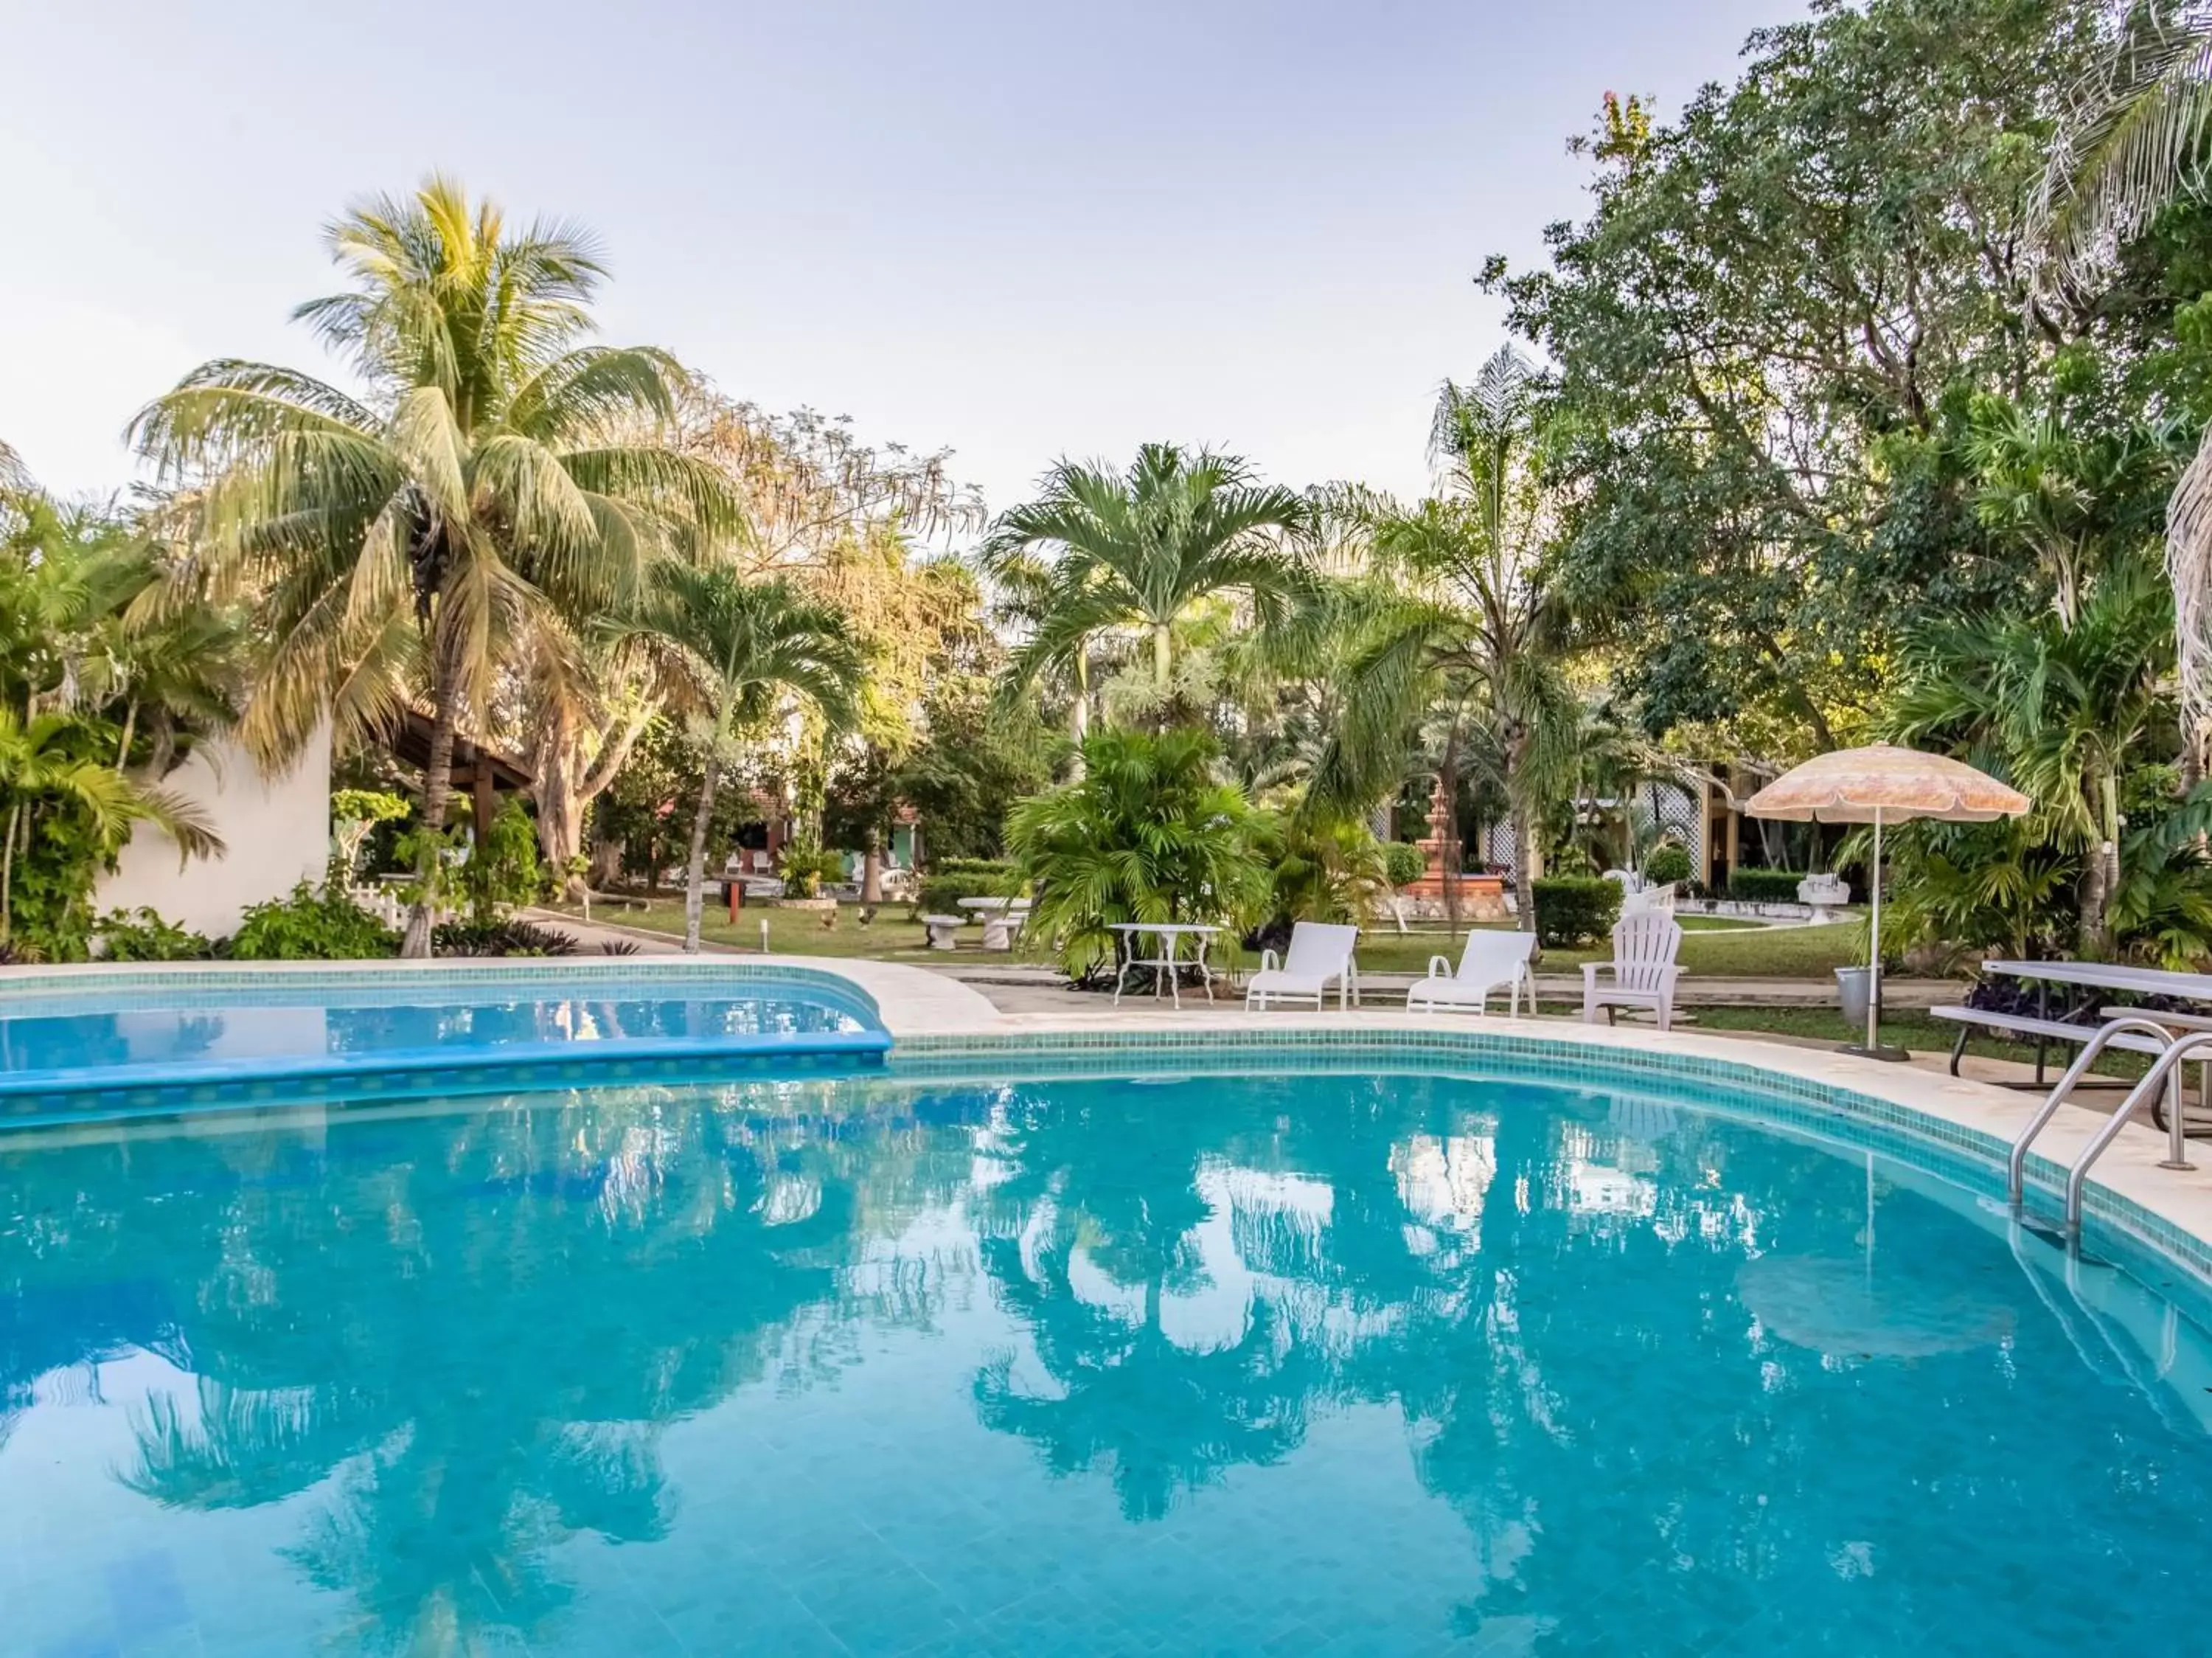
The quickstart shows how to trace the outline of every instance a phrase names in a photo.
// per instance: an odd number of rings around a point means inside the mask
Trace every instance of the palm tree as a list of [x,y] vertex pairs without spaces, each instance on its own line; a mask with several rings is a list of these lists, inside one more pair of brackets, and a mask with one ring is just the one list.
[[[2212,160],[2212,8],[2193,4],[2166,16],[2142,8],[2131,13],[2114,48],[2075,97],[2072,113],[2057,131],[2031,213],[2029,246],[2035,253],[2036,299],[2045,303],[2082,291],[2110,265],[2116,253],[2178,198],[2205,195]],[[2172,590],[2186,763],[2191,771],[2201,771],[2212,736],[2212,427],[2168,500],[2166,569]]]
[[242,731],[264,755],[293,751],[328,712],[349,732],[393,720],[409,700],[417,672],[427,682],[433,722],[423,795],[424,882],[406,931],[405,954],[428,955],[455,731],[465,711],[480,726],[516,641],[550,618],[589,619],[640,594],[656,561],[693,543],[738,534],[743,517],[733,486],[716,467],[653,440],[609,441],[611,428],[672,413],[681,372],[664,352],[588,344],[591,301],[605,272],[592,241],[574,226],[540,222],[518,231],[450,180],[434,177],[410,198],[380,198],[354,209],[327,233],[331,255],[354,285],[295,312],[348,361],[368,389],[362,399],[292,369],[225,359],[205,363],[136,418],[134,441],[170,477],[204,481],[204,557],[226,585],[255,594],[271,648]]
[[1432,428],[1431,454],[1443,493],[1407,509],[1378,499],[1369,507],[1372,561],[1395,582],[1378,587],[1375,610],[1361,625],[1367,643],[1346,671],[1340,723],[1316,772],[1315,798],[1340,809],[1360,810],[1397,786],[1409,734],[1440,703],[1452,710],[1444,746],[1447,798],[1454,796],[1462,714],[1472,711],[1497,740],[1516,833],[1515,881],[1521,928],[1534,930],[1533,882],[1542,873],[1536,838],[1547,777],[1560,770],[1577,708],[1559,666],[1565,616],[1538,563],[1547,525],[1545,504],[1526,453],[1534,429],[1529,365],[1508,346],[1489,360],[1471,385],[1444,384]]
[[720,773],[745,735],[757,731],[791,697],[812,704],[832,726],[850,725],[857,716],[857,693],[866,668],[863,655],[841,613],[809,600],[787,581],[748,582],[731,570],[669,564],[656,573],[656,594],[634,629],[662,659],[693,717],[692,729],[705,765],[690,840],[685,899],[685,950],[695,954],[700,948],[705,847]]
[[1218,594],[1243,599],[1261,627],[1278,627],[1318,584],[1291,539],[1309,520],[1309,501],[1296,491],[1259,484],[1250,466],[1236,457],[1158,443],[1143,446],[1127,472],[1063,460],[1047,473],[1039,498],[1002,515],[985,539],[980,556],[984,572],[1015,596],[1031,635],[1009,661],[1006,686],[1024,689],[1049,668],[1072,669],[1077,682],[1075,733],[1079,741],[1088,724],[1087,660],[1093,642],[1117,632],[1139,631],[1150,643],[1153,685],[1164,699],[1172,684],[1175,623],[1195,603]]
[[1913,642],[1910,678],[1894,710],[1898,736],[1909,741],[1951,740],[2014,783],[2037,802],[2033,841],[2080,851],[2084,861],[2078,891],[2079,948],[2085,956],[2108,956],[2114,942],[2113,916],[2121,886],[2122,789],[2125,770],[2142,761],[2148,738],[2170,728],[2172,705],[2161,692],[2170,618],[2156,573],[2140,564],[2118,564],[2089,584],[2070,629],[2050,613],[1970,620],[1932,630]]
[[1265,821],[1240,787],[1216,777],[1217,744],[1203,728],[1179,728],[1156,735],[1104,728],[1085,740],[1082,775],[1066,783],[1015,804],[1006,820],[1007,846],[1024,877],[1034,886],[1031,933],[1054,942],[1064,968],[1079,984],[1121,959],[1116,923],[1198,921],[1243,927],[1259,919],[1273,890],[1270,871],[1255,852]]

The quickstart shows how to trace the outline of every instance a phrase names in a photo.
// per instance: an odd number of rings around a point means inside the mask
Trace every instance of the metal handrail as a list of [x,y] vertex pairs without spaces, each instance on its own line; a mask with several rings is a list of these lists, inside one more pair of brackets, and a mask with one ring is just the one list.
[[2212,1049],[2212,1031],[2187,1033],[2172,1041],[2116,1111],[2111,1120],[2094,1137],[2069,1172],[2066,1186],[2065,1225],[2069,1234],[2080,1232],[2083,1191],[2089,1167],[2118,1136],[2142,1102],[2150,1098],[2160,1085],[2168,1088],[2169,1154],[2160,1167],[2185,1171],[2194,1167],[2186,1157],[2186,1135],[2177,1067],[2199,1050]]
[[[2035,1115],[2012,1144],[2008,1161],[2008,1201],[2016,1209],[2023,1203],[2025,1163],[2031,1143],[2048,1125],[2091,1065],[2117,1036],[2128,1033],[2147,1034],[2168,1044],[2174,1039],[2172,1028],[2145,1017],[2131,1016],[2112,1020],[2096,1030]],[[2118,1119],[2124,1122],[2130,1107],[2123,1106]]]

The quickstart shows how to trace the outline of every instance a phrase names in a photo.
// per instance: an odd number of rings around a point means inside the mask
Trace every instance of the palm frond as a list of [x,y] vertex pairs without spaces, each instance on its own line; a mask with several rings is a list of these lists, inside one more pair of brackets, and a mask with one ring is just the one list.
[[2045,299],[2087,290],[2111,265],[2119,248],[2178,196],[2203,189],[2209,131],[2212,131],[2212,7],[2191,3],[2167,19],[2141,12],[2128,20],[2114,48],[2075,90],[2030,206],[2029,241],[2034,289]]

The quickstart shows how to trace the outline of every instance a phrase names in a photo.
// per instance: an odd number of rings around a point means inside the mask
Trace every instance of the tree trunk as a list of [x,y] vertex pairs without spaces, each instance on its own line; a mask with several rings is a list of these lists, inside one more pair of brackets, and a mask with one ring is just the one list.
[[2088,850],[2079,892],[2079,949],[2083,957],[2094,960],[2108,959],[2112,948],[2112,911],[2117,900],[2119,875],[2118,843],[2120,829],[2116,778],[2108,773],[2095,779],[2096,808],[2094,818],[2099,827],[2100,841]]
[[567,710],[556,710],[533,758],[535,777],[532,789],[541,850],[548,864],[562,874],[569,898],[579,899],[586,877],[567,874],[581,853],[584,827],[591,804],[614,783],[651,717],[651,708],[627,715],[612,732],[603,732],[598,757],[587,765],[582,757],[586,735]]
[[12,875],[18,828],[22,811],[21,802],[18,800],[10,805],[4,841],[0,841],[0,947],[12,942]]
[[1438,783],[1444,808],[1438,850],[1440,887],[1449,930],[1455,934],[1460,923],[1460,871],[1455,852],[1458,844],[1456,743],[1458,733],[1455,726],[1448,736],[1439,770]]
[[703,905],[703,883],[706,844],[718,782],[718,765],[710,759],[707,765],[690,834],[686,885],[684,951],[688,954],[699,954]]
[[451,770],[459,703],[458,677],[449,659],[450,647],[434,634],[432,652],[434,715],[424,777],[423,816],[425,856],[417,874],[421,890],[410,912],[401,950],[403,959],[427,959],[432,954],[432,933],[444,868],[440,844],[451,794]]
[[1536,844],[1535,813],[1528,797],[1523,770],[1529,739],[1525,735],[1512,735],[1504,742],[1504,783],[1514,828],[1514,884],[1518,930],[1533,933],[1537,930],[1534,886],[1541,875],[1541,856]]
[[119,773],[125,771],[134,737],[137,712],[137,703],[135,698],[127,702],[125,716],[122,725],[114,770]]
[[1090,693],[1087,644],[1079,650],[1074,661],[1074,698],[1070,717],[1070,733],[1074,747],[1070,777],[1079,781],[1085,774],[1085,765],[1082,750],[1090,731]]
[[871,825],[867,831],[864,851],[860,898],[863,905],[872,906],[880,905],[883,901],[882,885],[883,862],[882,837],[879,826]]

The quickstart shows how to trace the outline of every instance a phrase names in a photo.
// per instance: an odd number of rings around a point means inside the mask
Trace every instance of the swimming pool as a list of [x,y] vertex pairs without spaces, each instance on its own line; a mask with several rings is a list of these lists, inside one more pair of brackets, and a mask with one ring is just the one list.
[[1006,1082],[1019,1071],[623,1087],[0,1141],[0,1652],[385,1652],[1855,1654],[2202,1650],[2191,1593],[2212,1537],[2212,1363],[2197,1289],[2148,1259],[2079,1263],[2008,1225],[1980,1192],[1881,1154],[1780,1129],[1758,1094],[1577,1081],[1565,1054],[1553,1081],[1407,1068],[1204,1076],[1120,1059],[1127,1075]]
[[614,962],[606,967],[558,966],[276,972],[214,968],[91,976],[0,997],[0,1099],[48,1099],[77,1090],[108,1090],[417,1070],[442,1073],[456,1066],[731,1055],[881,1054],[890,1043],[870,1002],[848,982],[803,971],[764,972],[752,964],[662,964],[646,969]]

